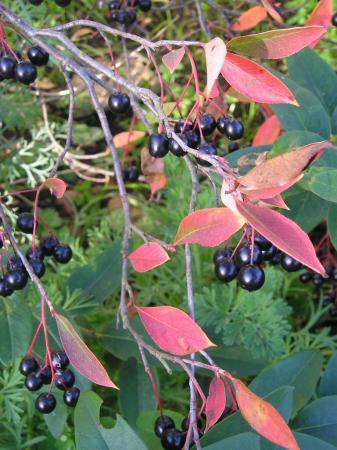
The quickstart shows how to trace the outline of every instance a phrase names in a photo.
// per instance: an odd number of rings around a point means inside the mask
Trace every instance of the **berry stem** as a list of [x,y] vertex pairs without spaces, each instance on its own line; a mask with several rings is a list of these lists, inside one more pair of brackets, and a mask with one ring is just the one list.
[[30,357],[33,353],[33,350],[36,343],[36,341],[43,325],[42,320],[43,319],[41,319],[37,328],[35,332],[34,336],[30,345],[28,349],[27,353]]

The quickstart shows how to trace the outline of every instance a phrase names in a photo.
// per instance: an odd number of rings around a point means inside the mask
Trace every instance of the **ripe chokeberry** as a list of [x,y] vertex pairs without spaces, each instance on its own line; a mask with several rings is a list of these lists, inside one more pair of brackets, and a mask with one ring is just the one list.
[[133,22],[133,18],[130,14],[130,11],[126,10],[121,10],[117,12],[116,20],[119,24],[127,26],[131,24]]
[[332,17],[331,22],[333,26],[337,27],[337,13],[335,13]]
[[55,2],[58,6],[62,7],[66,7],[70,5],[71,1],[72,0],[55,0]]
[[270,263],[274,265],[278,265],[280,263],[282,256],[282,252],[278,251],[277,251],[275,255],[270,259]]
[[11,289],[15,290],[19,290],[23,289],[26,285],[28,280],[28,276],[26,272],[21,270],[12,270],[8,272],[6,276],[6,280]]
[[[169,141],[169,149],[171,153],[178,157],[181,157],[186,155],[186,152],[182,149],[180,145],[174,138],[170,138]],[[187,145],[188,145],[188,138],[186,137],[187,136],[183,134],[179,136],[182,141]]]
[[45,256],[50,256],[52,255],[55,248],[58,244],[58,240],[55,237],[51,236],[47,236],[42,240],[40,244],[40,248],[42,252]]
[[108,106],[111,112],[118,114],[122,114],[127,113],[130,108],[131,102],[130,104],[130,99],[128,95],[121,93],[117,93],[119,94],[114,94],[109,97],[108,102]]
[[0,278],[0,296],[5,297],[6,297],[10,296],[13,292],[13,290],[9,284],[5,276]]
[[263,259],[266,261],[270,261],[276,256],[277,252],[277,247],[273,245],[271,245],[267,250],[263,250],[262,253]]
[[169,429],[175,428],[175,424],[172,418],[168,416],[163,415],[163,416],[158,417],[155,422],[154,429],[156,435],[160,438],[161,438],[164,432]]
[[110,1],[108,6],[111,11],[114,10],[119,9],[120,4],[120,0],[114,0]]
[[322,275],[321,275],[317,273],[313,274],[312,280],[313,284],[317,287],[320,287],[323,283],[324,279],[323,279]]
[[199,127],[201,131],[201,133],[205,136],[207,136],[213,133],[216,127],[216,122],[213,116],[208,114],[206,114],[199,118]]
[[235,263],[237,267],[241,267],[250,264],[260,264],[262,261],[262,253],[260,247],[256,244],[254,244],[253,251],[252,253],[252,248],[251,244],[244,244],[239,247],[235,253],[234,258]]
[[40,412],[44,414],[48,414],[52,412],[55,409],[56,405],[56,400],[53,394],[49,393],[42,393],[36,398],[35,405],[36,409]]
[[[190,421],[189,416],[188,416],[184,418],[181,424],[181,427],[183,431],[188,431]],[[197,425],[198,429],[201,429],[202,427],[202,419],[199,417],[197,420]]]
[[284,270],[288,272],[294,272],[298,270],[302,267],[302,264],[294,258],[289,255],[285,254],[283,254],[281,260],[281,265]]
[[261,250],[265,250],[269,249],[272,245],[272,243],[259,233],[255,233],[254,237],[254,241],[257,245],[258,244],[261,249]]
[[244,128],[242,122],[238,120],[234,119],[228,121],[225,128],[225,133],[229,140],[236,140],[241,139],[244,133]]
[[43,384],[48,385],[51,383],[52,379],[52,373],[50,365],[43,367],[39,372],[40,377],[42,378]]
[[231,257],[232,253],[232,251],[228,249],[220,249],[216,251],[213,257],[213,261],[215,265],[216,264],[224,261]]
[[67,369],[59,373],[58,371],[56,374],[55,385],[58,389],[62,390],[66,390],[74,385],[75,381],[75,376],[73,372],[69,369]]
[[254,291],[259,289],[263,286],[265,279],[265,275],[263,269],[256,265],[249,265],[241,267],[238,276],[238,282],[241,287],[249,291]]
[[37,76],[37,72],[36,68],[32,63],[28,62],[21,62],[16,65],[15,70],[15,79],[20,82],[24,84],[28,85],[32,83],[36,80]]
[[188,146],[194,149],[196,149],[199,145],[201,141],[199,133],[195,132],[197,131],[190,131],[186,132],[187,142],[188,142]]
[[[209,156],[213,156],[217,155],[217,149],[212,145],[208,143],[204,143],[199,146],[197,150],[200,152],[198,153],[204,154]],[[198,158],[196,158],[197,161],[199,165],[206,167],[212,166],[211,165],[211,163],[205,160]]]
[[0,72],[1,76],[5,79],[9,79],[14,78],[15,72],[15,68],[17,64],[17,61],[13,58],[8,56],[4,56],[0,58]]
[[18,256],[14,256],[7,264],[7,268],[9,271],[12,270],[20,270],[25,271],[25,267],[20,257]]
[[51,357],[53,368],[58,371],[66,369],[69,364],[69,360],[67,355],[66,354],[63,350],[55,350],[51,352]]
[[60,244],[56,245],[53,251],[53,256],[56,261],[62,264],[66,264],[71,260],[72,256],[72,251],[70,247],[66,244]]
[[168,153],[169,149],[169,141],[167,137],[163,134],[159,134],[155,133],[150,136],[148,144],[148,147],[150,155],[156,158],[162,158]]
[[299,276],[300,281],[303,283],[307,283],[311,281],[312,279],[312,273],[307,271],[303,273]]
[[34,216],[30,214],[26,213],[21,213],[17,218],[17,225],[20,230],[25,233],[29,234],[33,233],[34,225]]
[[138,0],[137,4],[138,4],[139,9],[144,12],[148,12],[151,9],[152,5],[152,1],[150,0]]
[[64,392],[63,399],[65,404],[70,407],[75,407],[78,401],[80,394],[80,389],[76,387],[70,387],[72,388],[68,389]]
[[226,260],[228,261],[223,261],[216,264],[215,269],[215,275],[220,281],[225,282],[229,282],[233,280],[236,276],[237,275],[238,269],[235,263],[231,260]]
[[25,376],[26,376],[29,374],[37,371],[39,367],[39,365],[37,361],[34,357],[28,356],[27,356],[21,361],[19,369],[21,374]]
[[230,119],[226,116],[221,116],[223,117],[218,118],[216,126],[220,133],[225,134],[226,130],[227,123],[228,123]]
[[186,438],[186,435],[181,431],[174,429],[167,429],[163,434],[161,438],[161,443],[164,449],[167,450],[181,450],[184,446]]
[[127,181],[134,182],[138,181],[139,175],[139,171],[137,167],[135,166],[131,166],[131,167],[127,169]]
[[47,64],[49,60],[49,53],[45,51],[42,47],[38,46],[33,46],[28,49],[27,54],[28,57],[31,62],[32,63],[37,66],[43,66]]
[[33,372],[28,374],[25,381],[25,385],[28,390],[33,392],[39,390],[43,385],[43,380],[41,376],[38,373],[34,372]]
[[32,259],[38,259],[43,260],[44,258],[44,254],[40,248],[36,247],[33,249],[34,248],[29,248],[26,253],[26,257],[29,262]]
[[45,269],[45,265],[43,261],[37,258],[31,258],[29,262],[35,274],[38,278],[42,278],[42,277],[45,273],[46,267]]
[[181,119],[177,122],[175,123],[174,128],[174,132],[178,134],[185,133],[192,130],[193,129],[193,125],[192,124]]
[[231,153],[239,149],[240,148],[238,144],[239,143],[234,142],[230,142],[228,145],[228,152]]

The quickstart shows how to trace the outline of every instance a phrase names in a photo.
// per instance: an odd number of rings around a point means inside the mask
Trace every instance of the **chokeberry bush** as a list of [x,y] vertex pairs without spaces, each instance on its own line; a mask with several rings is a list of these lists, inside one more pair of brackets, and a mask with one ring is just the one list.
[[337,142],[336,7],[331,0],[288,1],[146,0],[22,0],[15,2],[0,1],[0,435],[0,449],[63,450],[253,449],[337,450]]

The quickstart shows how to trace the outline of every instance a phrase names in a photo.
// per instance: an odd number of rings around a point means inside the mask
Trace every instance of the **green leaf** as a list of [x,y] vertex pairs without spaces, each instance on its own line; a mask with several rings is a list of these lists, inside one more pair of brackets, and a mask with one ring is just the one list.
[[[336,450],[337,448],[337,447],[331,445],[323,441],[312,436],[296,432],[295,431],[294,435],[298,443],[301,450]],[[277,449],[281,450],[285,450],[278,447],[277,448]]]
[[[154,434],[154,425],[155,421],[159,416],[159,411],[157,410],[155,411],[148,411],[141,414],[137,419],[137,431],[140,437],[146,445],[148,450],[158,450],[159,446],[159,441],[158,437]],[[174,411],[168,410],[164,410],[163,414],[168,416],[172,418],[175,423],[177,428],[180,429],[180,425],[184,417],[183,415]]]
[[337,76],[335,72],[317,53],[307,47],[295,55],[288,58],[288,72],[290,77],[297,83],[316,95],[331,116],[337,103]]
[[253,380],[249,387],[254,392],[260,396],[265,395],[284,385],[292,386],[295,388],[294,395],[294,415],[303,407],[312,396],[319,378],[323,361],[322,355],[318,352],[308,351],[296,354],[266,368]]
[[140,450],[147,450],[144,444],[132,429],[121,417],[117,415],[117,421],[115,427],[111,429],[104,428],[100,423],[100,419],[99,414],[102,401],[99,396],[92,392],[82,392],[75,410],[75,432],[76,448],[79,450]]
[[260,437],[253,433],[247,432],[228,438],[222,440],[204,448],[204,450],[221,450],[225,449],[234,450],[243,450],[247,449],[252,450],[260,450]]
[[58,390],[54,390],[53,394],[56,398],[57,403],[55,409],[52,413],[44,415],[44,419],[50,432],[55,439],[59,438],[63,432],[64,428],[67,418],[67,408],[63,401],[63,392]]
[[115,243],[110,246],[102,253],[90,264],[74,271],[71,275],[67,284],[71,291],[79,288],[83,290],[84,295],[88,298],[96,300],[98,302],[102,302],[109,296],[119,288],[121,275],[121,252],[120,243]]
[[327,366],[325,371],[320,381],[318,389],[318,393],[320,397],[332,395],[337,395],[337,385],[336,381],[337,377],[337,352],[335,352],[330,359]]
[[328,225],[328,229],[331,241],[336,250],[337,248],[337,205],[331,205],[329,210],[327,223]]
[[319,135],[310,131],[296,130],[283,133],[276,141],[273,145],[269,153],[268,151],[267,157],[268,159],[279,155],[295,149],[299,147],[304,146],[311,143],[323,141],[324,139]]
[[[135,429],[138,416],[145,411],[154,409],[157,403],[150,380],[145,371],[143,365],[139,364],[135,358],[129,358],[122,366],[120,370],[119,381],[120,395],[119,399],[121,412],[130,425]],[[159,389],[156,373],[152,368],[152,373],[155,379],[158,389]]]
[[317,195],[325,200],[336,203],[337,201],[337,169],[332,169],[328,167],[312,167],[301,182],[301,186]]
[[0,360],[4,365],[14,360],[15,358],[23,356],[26,352],[32,337],[33,327],[33,317],[30,309],[28,305],[27,300],[23,297],[23,293],[15,293],[11,296],[10,300],[1,298],[0,301],[0,340],[1,344],[0,349]]
[[[239,412],[238,412],[231,415],[214,426],[207,434],[202,437],[201,442],[203,447],[217,442],[232,436],[250,431],[250,427]],[[287,422],[292,414],[293,396],[294,388],[289,386],[283,386],[263,397],[264,399],[272,404],[279,412]]]
[[331,118],[332,128],[333,133],[336,134],[337,132],[337,105],[336,108],[335,108]]
[[299,107],[288,105],[271,105],[272,109],[280,121],[282,126],[286,131],[299,130],[304,130],[312,132],[322,136],[325,139],[329,139],[331,133],[330,120],[328,115],[322,104],[316,96],[311,92],[295,83],[295,82],[275,71],[271,71],[287,85],[295,96],[300,105]]
[[302,409],[293,422],[293,428],[297,431],[314,436],[327,442],[333,445],[337,445],[337,395],[323,397],[309,404],[309,405]]

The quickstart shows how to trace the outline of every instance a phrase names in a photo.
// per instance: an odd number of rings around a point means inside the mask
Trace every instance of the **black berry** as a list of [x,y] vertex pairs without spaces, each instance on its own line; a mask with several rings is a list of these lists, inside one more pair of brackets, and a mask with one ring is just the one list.
[[70,247],[66,244],[59,244],[54,248],[53,253],[54,259],[58,262],[62,264],[66,264],[71,260],[72,256],[72,251]]
[[244,128],[242,122],[238,120],[234,119],[231,120],[226,123],[225,133],[229,140],[236,140],[241,139],[244,133]]
[[163,134],[157,134],[155,133],[150,136],[148,144],[148,147],[150,155],[156,158],[162,158],[168,153],[169,149],[169,141],[167,137]]
[[151,8],[152,4],[151,0],[138,0],[138,6],[140,10],[144,12],[148,12]]
[[232,253],[232,251],[228,249],[220,249],[216,251],[213,257],[213,261],[215,265],[216,264],[224,261],[231,257]]
[[331,22],[333,26],[337,27],[337,13],[335,13],[332,17]]
[[38,278],[41,278],[45,273],[45,269],[46,271],[45,265],[43,261],[37,258],[31,258],[29,262],[35,274]]
[[314,275],[313,273],[312,281],[314,285],[318,287],[322,285],[324,280],[322,276],[320,274],[316,273]]
[[130,104],[130,99],[128,95],[121,93],[117,93],[119,94],[114,94],[110,96],[108,102],[108,106],[111,112],[118,114],[122,114],[127,113],[130,108],[131,102]]
[[15,79],[20,82],[27,85],[32,83],[36,80],[37,76],[37,70],[35,66],[32,63],[28,62],[21,62],[16,65],[15,70]]
[[216,127],[216,122],[213,116],[212,116],[208,114],[204,114],[199,120],[199,125],[201,132],[204,136],[207,136],[213,133]]
[[114,0],[110,1],[108,6],[111,11],[114,10],[119,9],[120,4],[120,0]]
[[246,265],[251,264],[260,264],[262,261],[262,254],[261,250],[259,246],[255,244],[252,253],[252,249],[251,245],[246,244],[242,244],[237,250],[234,256],[234,259],[235,263],[239,268]]
[[254,241],[257,245],[258,244],[261,249],[261,250],[265,250],[269,249],[272,245],[272,243],[259,233],[255,233],[254,237]]
[[227,123],[228,123],[230,119],[226,116],[222,116],[217,120],[217,124],[216,125],[220,133],[224,134],[226,133],[226,129]]
[[230,153],[235,151],[239,149],[240,148],[238,144],[239,143],[234,142],[230,142],[228,145],[228,152]]
[[233,280],[236,276],[238,271],[236,264],[231,260],[226,260],[228,261],[223,261],[216,264],[215,269],[215,274],[218,279],[223,282],[229,282]]
[[26,357],[21,361],[19,369],[22,375],[26,376],[29,374],[37,371],[39,367],[39,365],[37,361],[34,357]]
[[58,244],[58,240],[55,237],[51,236],[47,236],[49,237],[45,237],[40,244],[40,248],[42,252],[45,256],[50,256],[52,255],[55,248]]
[[281,260],[281,264],[282,268],[288,272],[294,272],[298,270],[302,267],[302,264],[298,261],[289,255],[285,254],[283,254]]
[[50,365],[43,367],[39,372],[40,377],[42,378],[43,384],[48,385],[51,383],[52,379],[52,373]]
[[178,134],[185,133],[192,130],[193,129],[193,125],[192,124],[181,119],[179,121],[175,123],[174,128],[174,132]]
[[9,79],[14,78],[16,65],[17,65],[17,61],[13,58],[8,56],[4,56],[0,58],[0,72],[1,76],[5,79]]
[[169,429],[175,428],[175,424],[172,418],[168,416],[163,415],[163,416],[158,417],[155,422],[154,429],[156,435],[160,438],[161,438],[164,432]]
[[201,141],[199,133],[198,133],[195,131],[187,131],[186,134],[188,145],[190,147],[194,149],[196,149],[199,145]]
[[54,350],[51,355],[52,363],[53,366],[56,371],[57,369],[57,371],[66,369],[69,364],[69,360],[68,357],[64,351],[60,350]]
[[[169,141],[169,149],[171,153],[178,157],[181,157],[186,155],[186,152],[183,150],[178,142],[173,139],[175,138],[170,138]],[[186,135],[183,134],[179,136],[182,141],[187,145],[188,145],[188,139]]]
[[62,7],[66,7],[70,5],[71,1],[72,0],[55,0],[55,2],[58,6]]
[[238,282],[241,287],[249,291],[254,291],[259,289],[263,286],[265,279],[265,275],[263,270],[259,266],[253,265],[248,265],[242,267],[239,272],[238,277]]
[[[184,418],[181,424],[181,427],[183,431],[188,431],[190,421],[189,416],[188,416]],[[198,418],[197,421],[197,425],[198,429],[201,429],[202,427],[202,422],[201,418]]]
[[27,54],[28,57],[31,62],[32,63],[37,66],[43,66],[47,64],[49,60],[49,53],[45,51],[42,47],[38,46],[33,46],[28,49]]
[[184,446],[186,437],[184,433],[175,429],[167,429],[163,434],[161,438],[161,443],[164,449],[167,450],[181,450]]
[[20,270],[25,271],[25,268],[23,263],[20,257],[18,256],[16,256],[10,260],[7,264],[7,268],[9,271],[12,270]]
[[[207,143],[203,143],[198,149],[198,151],[203,154],[210,156],[213,156],[217,155],[217,149],[212,145]],[[199,159],[201,158],[196,158],[197,161],[199,165],[206,167],[212,166],[211,165],[211,163],[205,160]]]
[[33,250],[33,248],[29,248],[26,253],[26,257],[29,262],[32,259],[38,259],[43,260],[44,256],[44,254],[40,248],[35,247]]
[[37,398],[35,402],[35,406],[38,411],[44,414],[48,414],[52,412],[55,409],[56,405],[56,400],[53,394],[49,393],[41,393]]
[[262,253],[263,259],[266,261],[270,261],[274,259],[272,258],[275,258],[277,254],[277,247],[273,245],[271,245],[267,250],[263,250]]
[[312,279],[312,273],[308,272],[303,272],[305,273],[301,274],[299,278],[302,283],[307,283],[311,281]]
[[138,181],[139,175],[139,171],[137,167],[135,166],[131,166],[127,171],[127,181],[134,182]]
[[270,259],[270,263],[274,265],[278,265],[280,263],[282,256],[282,252],[277,251],[275,255],[276,256],[274,256]]
[[30,391],[36,391],[40,389],[43,385],[43,381],[41,376],[37,373],[35,372],[31,372],[33,373],[28,374],[26,378],[25,383],[26,388]]
[[116,20],[119,24],[128,26],[129,25],[133,22],[133,19],[131,15],[130,16],[130,11],[126,10],[121,10],[117,12]]
[[28,276],[27,273],[21,270],[13,270],[8,272],[6,276],[6,280],[11,289],[15,290],[19,290],[23,289],[26,285],[28,280]]
[[78,401],[80,394],[80,389],[76,387],[70,387],[72,388],[68,389],[64,392],[63,399],[65,404],[70,407],[75,407]]
[[58,389],[62,390],[66,390],[74,385],[75,381],[75,376],[73,372],[69,369],[65,370],[56,374],[55,385]]
[[34,219],[33,215],[27,213],[23,213],[19,215],[17,219],[17,225],[20,230],[25,233],[29,233],[29,234],[33,233],[34,225]]
[[13,290],[9,284],[6,278],[7,277],[1,277],[0,280],[0,296],[5,297],[6,297],[10,296],[13,292]]

